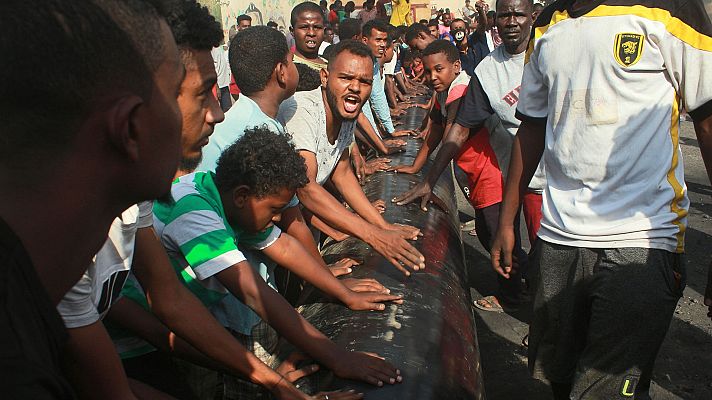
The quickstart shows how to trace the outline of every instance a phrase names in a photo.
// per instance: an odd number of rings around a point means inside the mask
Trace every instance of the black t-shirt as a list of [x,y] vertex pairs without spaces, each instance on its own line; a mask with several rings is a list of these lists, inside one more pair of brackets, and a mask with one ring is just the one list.
[[482,127],[487,119],[494,113],[487,95],[481,85],[478,77],[474,74],[470,80],[467,92],[462,101],[455,120],[458,124],[471,129],[478,129]]
[[74,394],[60,368],[60,359],[67,337],[67,333],[58,312],[40,282],[30,258],[19,239],[1,218],[0,220],[0,397],[7,399],[74,399]]

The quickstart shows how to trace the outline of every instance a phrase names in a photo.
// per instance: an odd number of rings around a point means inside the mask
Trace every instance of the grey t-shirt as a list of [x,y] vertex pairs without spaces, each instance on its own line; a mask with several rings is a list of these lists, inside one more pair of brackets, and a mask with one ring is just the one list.
[[316,182],[322,185],[328,180],[334,170],[341,155],[351,144],[354,139],[353,133],[355,126],[355,121],[343,121],[338,136],[334,144],[329,142],[326,129],[326,112],[323,100],[321,87],[310,91],[299,92],[282,103],[278,112],[277,120],[284,125],[288,133],[292,135],[292,140],[297,150],[305,150],[315,154],[317,163],[317,171]]
[[[490,132],[490,143],[494,151],[503,174],[507,175],[513,140],[517,133],[520,123],[515,114],[518,101],[524,65],[525,53],[510,55],[503,46],[499,46],[480,62],[475,69],[475,74],[470,81],[468,91],[463,100],[456,119],[457,124],[470,128],[478,128],[485,124]],[[529,185],[530,189],[540,193],[546,182],[543,164],[541,161]],[[491,118],[493,114],[499,118]]]

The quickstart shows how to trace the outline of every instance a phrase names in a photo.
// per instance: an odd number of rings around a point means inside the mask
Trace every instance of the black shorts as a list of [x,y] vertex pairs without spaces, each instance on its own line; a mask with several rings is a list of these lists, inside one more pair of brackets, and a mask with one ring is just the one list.
[[593,249],[571,247],[538,240],[538,271],[533,320],[530,328],[529,345],[529,368],[535,377],[544,378],[553,383],[572,384],[571,399],[649,399],[648,393],[654,362],[669,326],[677,303],[685,286],[685,273],[683,255],[656,249],[637,248]]

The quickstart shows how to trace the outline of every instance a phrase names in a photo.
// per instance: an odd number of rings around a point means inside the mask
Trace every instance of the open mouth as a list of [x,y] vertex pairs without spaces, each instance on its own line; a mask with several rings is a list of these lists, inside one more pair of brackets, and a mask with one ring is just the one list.
[[305,42],[307,47],[311,48],[315,48],[317,46],[317,42],[313,40],[308,40]]
[[347,95],[344,99],[344,108],[346,112],[351,113],[355,113],[360,105],[361,102],[359,97],[355,95]]

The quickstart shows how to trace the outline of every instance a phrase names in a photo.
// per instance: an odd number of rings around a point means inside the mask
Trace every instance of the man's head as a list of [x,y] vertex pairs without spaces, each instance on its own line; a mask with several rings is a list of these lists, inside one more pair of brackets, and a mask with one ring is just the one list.
[[[5,3],[0,7],[0,23],[4,33],[0,39],[0,50],[6,62],[0,63],[0,154],[0,175],[6,181],[19,178],[37,184],[29,176],[38,178],[62,165],[101,165],[107,168],[104,172],[112,187],[121,192],[127,206],[139,200],[158,197],[167,191],[180,159],[181,116],[176,99],[184,72],[178,51],[169,29],[154,7],[144,0],[96,0],[91,2],[30,0]],[[37,62],[37,49],[41,49],[48,62]]]
[[374,0],[367,0],[367,1],[363,3],[363,8],[367,10],[367,11],[371,11],[373,8],[375,3]]
[[333,43],[334,37],[334,31],[332,27],[331,27],[328,26],[324,28],[324,41],[328,43]]
[[166,20],[176,41],[186,72],[178,97],[178,104],[181,111],[183,123],[181,140],[182,144],[182,156],[180,170],[186,172],[194,170],[202,160],[202,149],[208,142],[208,137],[213,133],[214,125],[225,119],[221,107],[211,90],[218,81],[210,49],[219,46],[223,36],[221,26],[210,14],[207,9],[193,0],[172,0],[166,2],[167,7]]
[[459,52],[456,47],[446,40],[436,40],[429,44],[421,53],[422,60],[426,77],[435,91],[440,92],[447,91],[461,70],[461,63],[459,59]]
[[450,33],[455,41],[455,42],[459,44],[467,41],[467,37],[469,33],[468,24],[462,19],[457,18],[453,20],[450,25]]
[[359,20],[351,18],[347,18],[342,21],[340,27],[340,33],[339,37],[343,40],[348,39],[359,39],[361,32],[361,26]]
[[362,41],[369,47],[376,58],[382,58],[388,41],[388,32],[391,25],[380,19],[374,19],[363,25],[362,32]]
[[518,54],[526,50],[527,45],[533,21],[532,16],[533,3],[532,0],[499,0],[497,4],[497,13],[496,24],[498,32],[507,51],[511,54]]
[[260,232],[279,220],[283,210],[293,197],[296,190],[305,186],[308,182],[305,162],[285,135],[275,133],[264,127],[256,127],[252,129],[247,129],[242,137],[224,151],[218,160],[215,175],[215,183],[220,193],[224,208],[230,222],[249,232]]
[[414,50],[418,50],[422,51],[430,43],[436,39],[436,37],[432,36],[429,31],[428,28],[420,24],[414,24],[409,26],[406,32],[405,37],[406,43],[410,48]]
[[354,120],[360,112],[362,106],[369,97],[371,92],[373,80],[373,64],[375,60],[369,48],[363,43],[352,40],[344,40],[335,45],[329,57],[328,68],[321,70],[321,82],[326,94],[328,110],[334,117],[344,120]]
[[267,22],[266,26],[267,26],[273,29],[278,30],[278,24],[274,21],[271,20]]
[[324,22],[321,10],[316,4],[308,1],[299,4],[292,9],[291,16],[291,28],[295,41],[295,45],[298,53],[303,55],[316,57],[320,46],[323,40],[324,28]]
[[421,19],[417,22],[422,25],[427,26],[428,22],[428,20],[426,19]]
[[327,4],[328,4],[326,0],[320,0],[319,5],[320,9],[324,10],[325,12],[327,9]]
[[450,26],[450,24],[452,20],[452,16],[448,8],[446,11],[442,16],[442,21],[444,26]]
[[345,4],[344,9],[344,10],[347,14],[347,17],[351,15],[349,14],[352,13],[355,9],[355,4],[353,1],[349,1]]
[[293,59],[293,55],[289,50],[283,35],[279,31],[263,26],[256,26],[238,33],[230,44],[229,59],[231,71],[241,92],[248,97],[265,90],[273,90],[278,91],[280,101],[294,95],[299,78]]
[[427,26],[430,34],[432,36],[435,38],[439,38],[439,24],[437,19],[432,19],[434,20],[429,21]]
[[252,18],[248,15],[242,14],[237,17],[237,30],[240,31],[247,29],[247,28],[251,27]]

